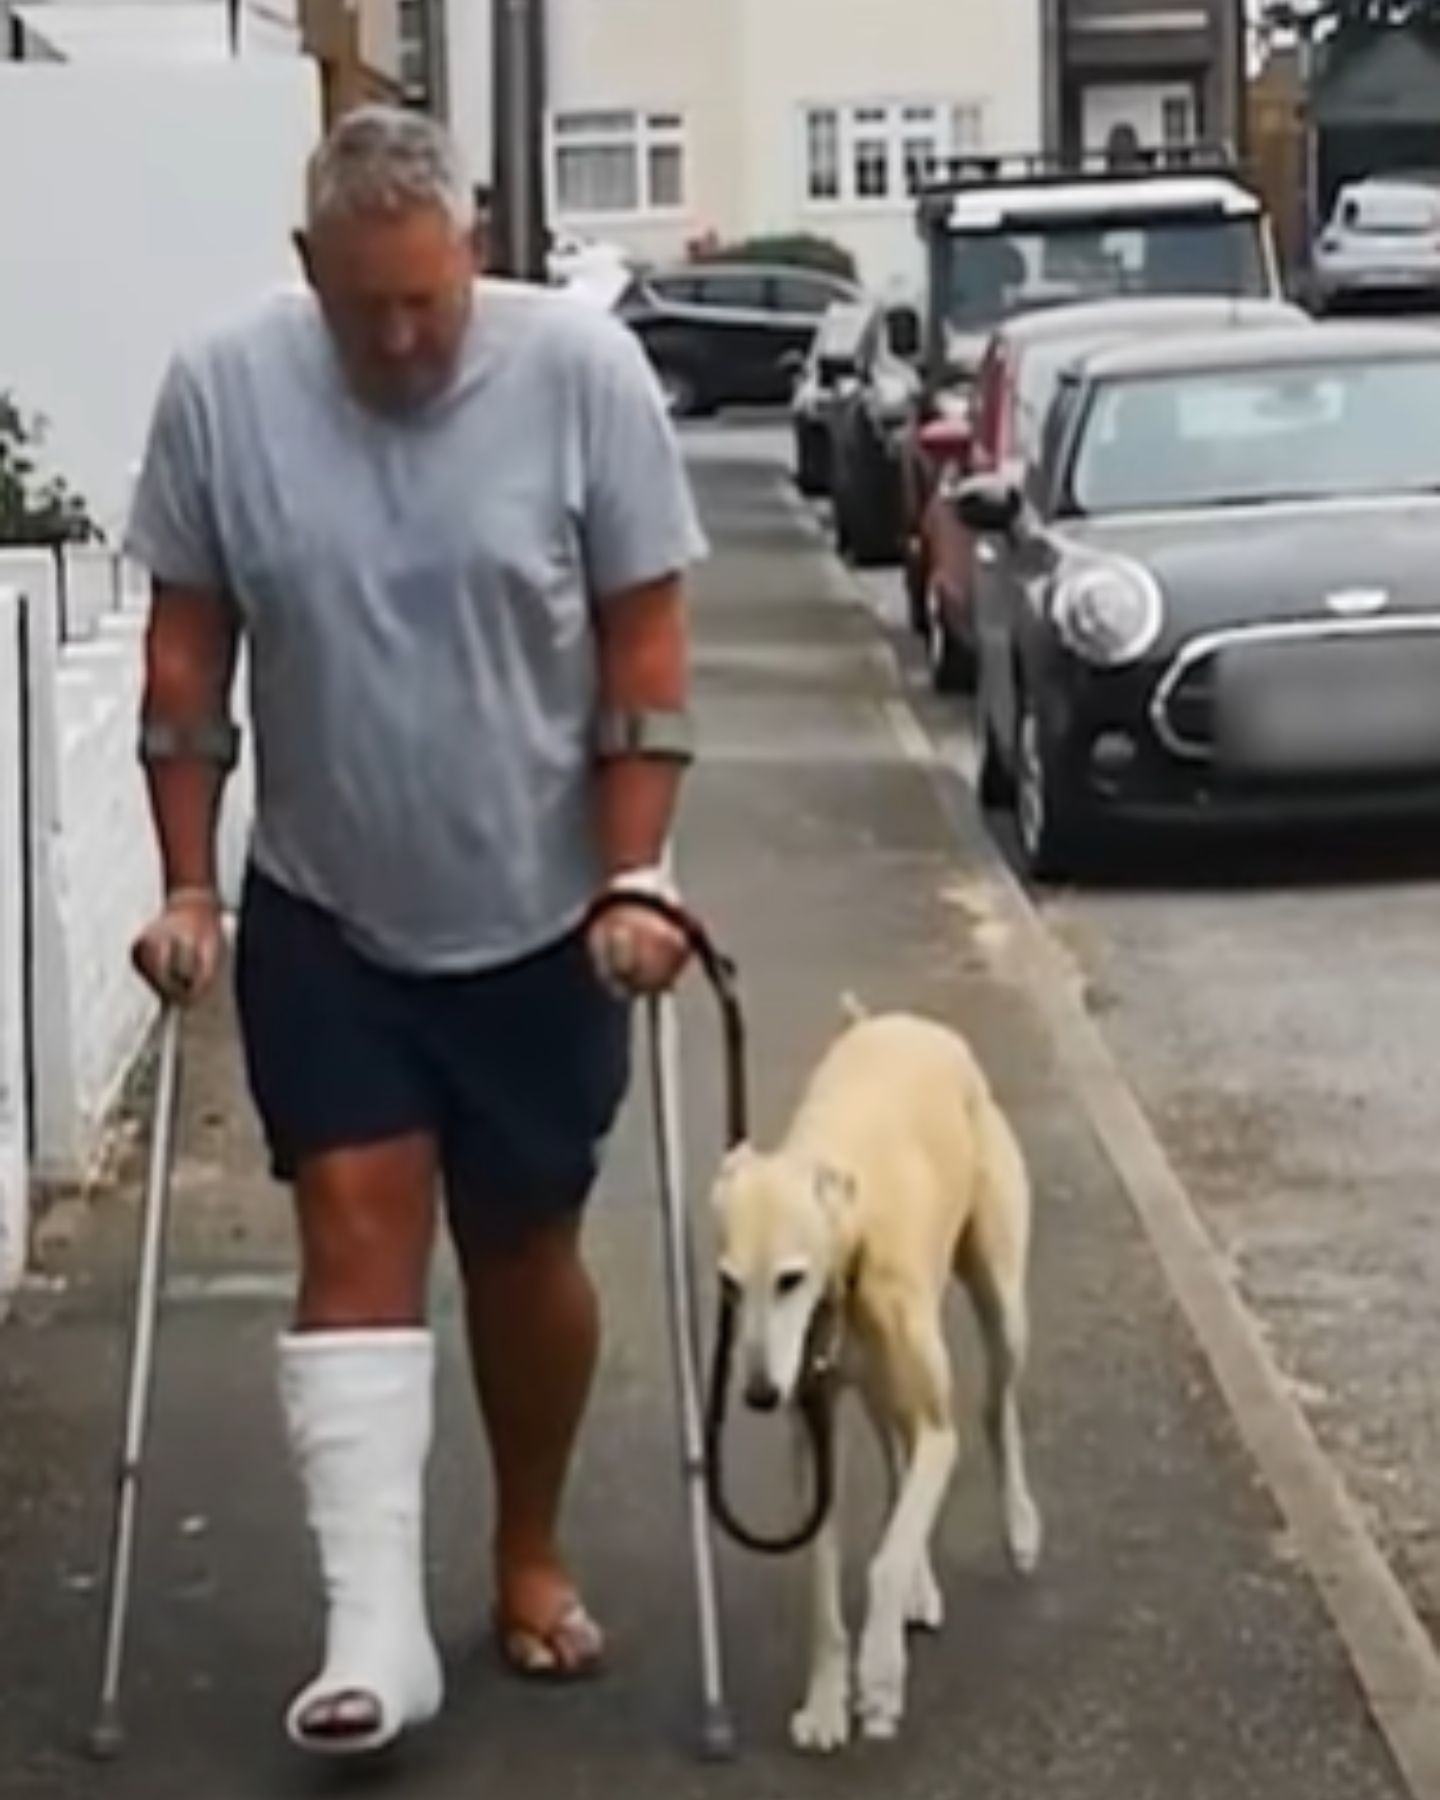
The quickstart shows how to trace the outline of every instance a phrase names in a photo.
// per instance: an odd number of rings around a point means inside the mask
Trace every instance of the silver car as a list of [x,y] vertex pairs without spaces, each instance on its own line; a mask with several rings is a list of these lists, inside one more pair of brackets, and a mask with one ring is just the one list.
[[1313,300],[1322,310],[1369,297],[1440,298],[1440,175],[1398,175],[1372,176],[1340,188],[1329,222],[1316,243],[1313,258]]

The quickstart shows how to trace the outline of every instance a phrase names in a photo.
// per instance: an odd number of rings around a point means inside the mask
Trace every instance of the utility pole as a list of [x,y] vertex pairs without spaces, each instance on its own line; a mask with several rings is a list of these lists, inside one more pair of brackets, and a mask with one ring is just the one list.
[[546,267],[544,165],[545,61],[544,0],[492,0],[494,95],[494,206],[489,238],[489,265],[498,273],[522,280],[544,281]]

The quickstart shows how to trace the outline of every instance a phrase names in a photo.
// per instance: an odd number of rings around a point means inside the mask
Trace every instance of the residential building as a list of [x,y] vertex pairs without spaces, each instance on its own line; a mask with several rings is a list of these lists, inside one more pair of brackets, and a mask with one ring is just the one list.
[[368,100],[398,101],[402,93],[402,39],[399,0],[287,0],[299,15],[304,49],[318,64],[321,78],[323,114],[327,124],[352,107]]
[[[834,239],[853,253],[864,276],[878,287],[913,289],[921,276],[907,175],[929,157],[978,148],[1033,150],[1041,146],[1042,53],[1040,0],[709,0],[548,0],[546,167],[550,225],[558,234],[617,242],[638,258],[672,259],[697,242],[802,232]],[[491,0],[449,0],[450,117],[481,184],[492,179]]]
[[449,115],[445,0],[398,0],[398,19],[401,92],[408,105],[442,119]]
[[1046,0],[1048,37],[1058,51],[1051,62],[1047,112],[1051,137],[1067,151],[1105,151],[1119,134],[1149,146],[1199,139],[1244,146],[1247,24],[1244,0]]
[[310,55],[318,67],[326,122],[366,98],[400,98],[401,91],[400,0],[6,0],[0,19],[9,18],[9,49],[15,58],[28,61],[205,62],[234,57]]

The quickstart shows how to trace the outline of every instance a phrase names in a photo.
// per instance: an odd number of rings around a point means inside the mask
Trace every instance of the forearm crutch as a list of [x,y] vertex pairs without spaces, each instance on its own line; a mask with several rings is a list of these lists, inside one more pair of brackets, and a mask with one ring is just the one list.
[[718,1585],[710,1526],[703,1417],[700,1331],[695,1296],[693,1237],[685,1190],[678,1019],[674,997],[666,995],[648,1001],[650,1068],[658,1185],[663,1219],[671,1343],[680,1423],[682,1466],[696,1597],[703,1707],[698,1749],[705,1760],[727,1760],[736,1754],[736,1736],[726,1693]]
[[101,1760],[116,1757],[123,1745],[124,1734],[120,1694],[135,1552],[141,1475],[152,1387],[175,1143],[180,1070],[180,1008],[170,1003],[163,1014],[145,1196],[140,1223],[139,1251],[130,1328],[128,1371],[115,1483],[112,1526],[106,1583],[102,1661],[98,1708],[89,1740],[90,1753]]

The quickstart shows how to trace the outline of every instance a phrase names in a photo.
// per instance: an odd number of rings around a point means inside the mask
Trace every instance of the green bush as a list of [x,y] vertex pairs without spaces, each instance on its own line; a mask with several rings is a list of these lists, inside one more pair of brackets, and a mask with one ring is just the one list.
[[755,237],[705,250],[697,259],[708,262],[746,262],[776,264],[816,270],[858,282],[858,271],[852,255],[842,246],[829,239],[809,234],[796,233]]
[[24,417],[12,396],[0,390],[0,544],[27,546],[91,542],[102,537],[84,502],[57,476],[42,477],[34,454],[44,441],[44,420]]

